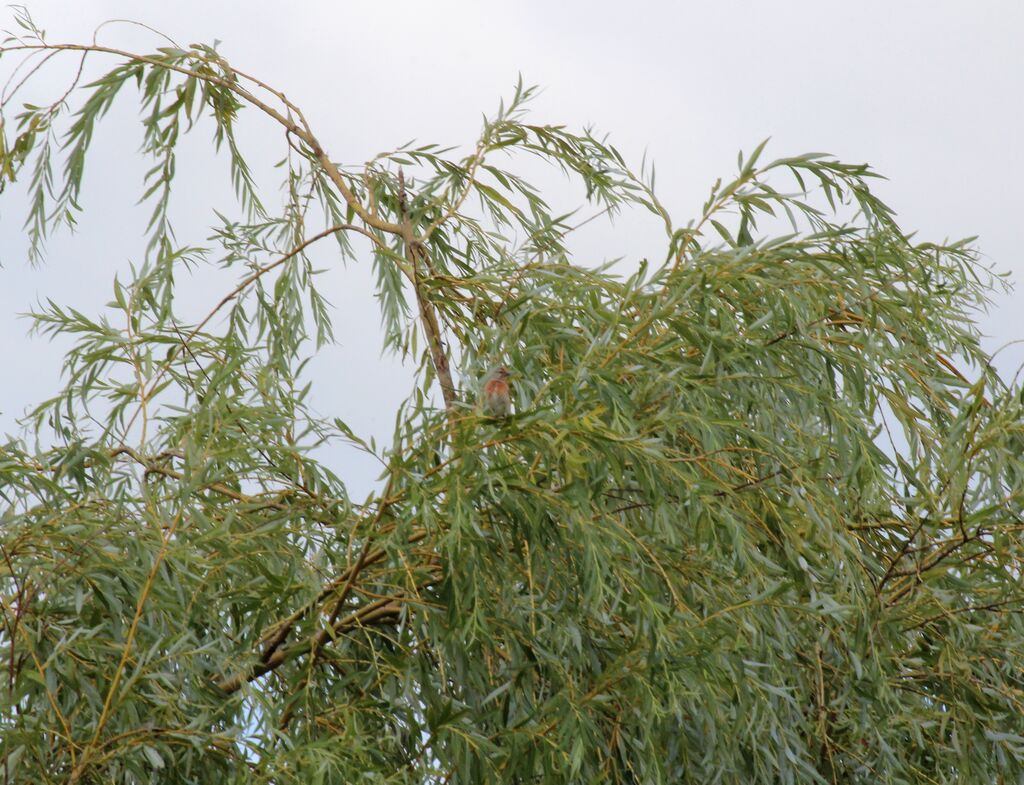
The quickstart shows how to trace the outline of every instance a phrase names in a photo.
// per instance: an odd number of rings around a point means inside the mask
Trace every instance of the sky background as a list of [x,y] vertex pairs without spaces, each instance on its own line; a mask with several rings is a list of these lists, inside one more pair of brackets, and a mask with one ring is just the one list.
[[[683,2],[523,1],[505,4],[461,2],[277,2],[221,0],[161,2],[28,0],[27,7],[52,42],[88,42],[98,24],[112,18],[138,19],[183,43],[220,41],[219,50],[232,64],[275,85],[301,106],[334,160],[355,164],[406,141],[473,145],[484,113],[491,114],[519,76],[545,89],[531,110],[535,122],[597,127],[638,167],[644,153],[657,164],[659,195],[680,226],[698,213],[712,182],[735,173],[736,154],[771,136],[767,158],[822,150],[850,162],[867,162],[888,178],[876,187],[906,229],[934,242],[976,235],[984,260],[1016,281],[1018,291],[999,297],[979,323],[989,352],[1024,336],[1024,260],[1020,240],[1024,167],[1024,4],[1018,0],[838,2],[815,0]],[[46,265],[35,269],[24,259],[24,191],[10,186],[0,197],[0,336],[5,355],[0,383],[0,432],[13,433],[26,408],[56,392],[66,343],[26,335],[30,324],[20,315],[46,298],[97,315],[111,296],[113,275],[143,258],[145,211],[134,206],[142,191],[137,104],[126,94],[101,127],[86,176],[79,230],[50,240]],[[408,372],[381,354],[369,262],[333,268],[322,285],[334,305],[338,344],[323,351],[312,366],[313,400],[320,413],[341,416],[358,432],[388,441],[396,405],[409,392]],[[226,160],[211,157],[208,128],[187,139],[179,157],[174,216],[179,242],[203,243],[215,221],[212,209],[231,209]],[[611,226],[594,223],[573,240],[579,263],[663,256],[663,235],[657,220],[632,215]],[[245,151],[262,184],[275,188],[283,140],[270,123],[247,112]],[[183,280],[182,296],[200,317],[232,287],[227,279]],[[99,41],[118,48],[149,50],[166,43],[139,28],[111,24]],[[40,73],[21,98],[43,104],[60,94],[72,61]],[[335,469],[358,495],[372,484],[377,466],[340,454]],[[996,365],[1008,380],[1024,361],[1020,343],[998,354]],[[0,74],[5,79],[13,64],[5,57]]]

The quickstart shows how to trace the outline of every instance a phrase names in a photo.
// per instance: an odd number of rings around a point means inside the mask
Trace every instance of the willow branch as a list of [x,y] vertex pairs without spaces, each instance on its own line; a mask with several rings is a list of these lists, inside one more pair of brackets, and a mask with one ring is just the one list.
[[[336,611],[332,613],[332,621],[336,620],[337,612],[356,578],[362,570],[383,560],[387,555],[385,548],[367,552],[363,557],[320,590],[315,599],[297,609],[287,617],[271,627],[260,636],[258,643],[267,643],[260,658],[264,663],[277,651],[295,625],[329,596],[337,593],[339,601],[336,605]],[[427,537],[426,530],[419,530],[410,535],[407,541],[410,545],[416,543]]]
[[[322,167],[353,211],[364,223],[375,229],[398,236],[402,236],[402,226],[375,217],[360,203],[337,167],[326,154],[322,146],[304,121],[301,125],[256,96],[237,82],[225,77],[202,73],[152,57],[106,46],[78,44],[42,44],[22,44],[0,47],[0,52],[23,51],[28,50],[93,52],[109,54],[124,58],[132,62],[144,63],[154,67],[176,72],[226,89],[275,120],[309,147],[313,156]],[[289,109],[294,109],[293,105],[285,99],[282,94],[250,76],[244,76],[281,99]],[[221,59],[220,64],[230,70],[232,74],[240,73]],[[209,63],[209,59],[196,52],[192,56],[201,61]]]
[[413,287],[420,310],[421,323],[426,335],[433,365],[441,387],[450,428],[454,432],[456,395],[448,360],[442,340],[440,326],[435,309],[423,292],[419,276],[420,263],[425,265],[429,272],[429,257],[421,241],[416,237],[407,210],[404,175],[400,169],[399,174],[399,208],[402,219],[401,232],[405,250],[405,256],[413,274]]
[[[157,370],[150,385],[149,392],[142,391],[142,400],[148,400],[155,392],[161,379],[182,351],[186,350],[189,344],[223,307],[234,299],[259,278],[303,252],[307,247],[324,238],[340,231],[355,231],[368,237],[379,245],[380,240],[361,227],[349,224],[340,224],[328,228],[307,239],[279,258],[255,271],[240,282],[233,290],[223,297],[205,317],[174,348]],[[128,433],[141,411],[141,406],[135,412],[124,428],[124,433]]]
[[[246,684],[274,670],[286,662],[305,654],[325,643],[328,639],[342,635],[355,628],[391,621],[401,613],[402,606],[412,598],[402,592],[369,603],[327,627],[323,628],[306,639],[286,649],[279,649],[265,662],[260,662],[245,668],[217,682],[216,687],[221,691],[229,695],[237,691]],[[434,578],[418,588],[423,589],[435,583],[438,579]]]

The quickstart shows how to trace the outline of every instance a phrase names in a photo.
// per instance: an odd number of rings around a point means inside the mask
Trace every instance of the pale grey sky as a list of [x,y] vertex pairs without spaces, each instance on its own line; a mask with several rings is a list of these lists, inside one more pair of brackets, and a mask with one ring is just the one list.
[[[907,228],[932,241],[977,234],[985,259],[1017,280],[1019,291],[1000,299],[981,323],[989,350],[1024,336],[1024,259],[1018,238],[1024,201],[1016,190],[1024,180],[1024,4],[1016,0],[875,0],[855,3],[814,0],[682,2],[524,1],[499,5],[448,0],[345,3],[214,0],[162,3],[121,0],[28,0],[27,7],[52,41],[87,41],[98,22],[118,17],[142,21],[183,42],[221,40],[220,51],[233,63],[282,89],[303,108],[335,160],[355,163],[413,137],[422,142],[469,144],[479,130],[481,113],[491,113],[521,74],[546,88],[533,107],[536,121],[597,126],[637,165],[644,150],[657,164],[660,196],[680,224],[696,213],[713,180],[734,173],[736,153],[771,135],[770,157],[824,150],[852,162],[867,162],[890,179],[877,187]],[[143,256],[132,206],[140,194],[137,111],[127,95],[103,126],[86,182],[80,232],[52,240],[47,265],[34,270],[22,259],[23,206],[14,187],[0,196],[0,332],[5,358],[0,394],[0,432],[11,432],[26,407],[53,392],[60,380],[62,345],[25,337],[28,323],[14,317],[45,296],[95,315],[110,298],[113,273]],[[331,273],[327,292],[337,306],[338,346],[325,351],[313,368],[317,409],[343,417],[358,430],[388,439],[395,404],[407,393],[406,373],[379,355],[379,340],[365,325],[378,323],[368,263]],[[174,211],[180,241],[203,243],[215,207],[230,206],[225,162],[211,164],[205,129],[188,142],[179,159],[179,189]],[[638,215],[609,228],[595,227],[577,240],[581,261],[661,254],[660,227]],[[279,135],[256,116],[247,151],[263,182],[277,186],[272,164],[281,158]],[[149,32],[112,25],[101,40],[127,49],[162,45]],[[202,313],[224,293],[206,284],[182,290]],[[997,364],[1008,379],[1024,360],[1020,344],[1000,354]],[[368,464],[337,467],[363,490],[377,471]]]

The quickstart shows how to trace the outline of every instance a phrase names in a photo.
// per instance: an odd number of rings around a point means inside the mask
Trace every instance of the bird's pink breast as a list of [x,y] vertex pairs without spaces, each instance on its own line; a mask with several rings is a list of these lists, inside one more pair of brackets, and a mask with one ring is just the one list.
[[509,392],[509,387],[507,383],[501,380],[496,379],[487,383],[485,391],[489,396],[498,396],[507,395]]

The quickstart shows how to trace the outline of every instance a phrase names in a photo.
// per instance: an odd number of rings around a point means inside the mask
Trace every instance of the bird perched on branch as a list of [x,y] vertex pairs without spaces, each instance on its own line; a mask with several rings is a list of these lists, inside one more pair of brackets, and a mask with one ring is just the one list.
[[494,417],[507,417],[511,412],[511,396],[508,382],[509,370],[504,366],[500,366],[490,373],[486,379],[483,388],[483,396],[482,407],[485,414]]

